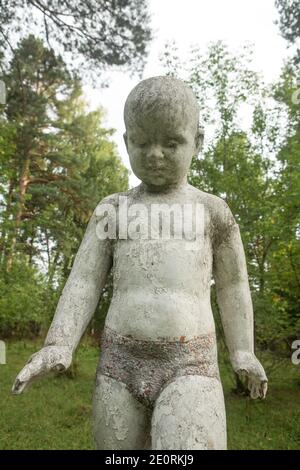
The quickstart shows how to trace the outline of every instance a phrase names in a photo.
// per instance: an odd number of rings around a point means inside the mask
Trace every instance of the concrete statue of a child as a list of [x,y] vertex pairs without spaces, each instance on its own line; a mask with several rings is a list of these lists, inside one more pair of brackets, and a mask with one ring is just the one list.
[[[70,366],[73,354],[94,313],[109,272],[113,270],[113,294],[103,333],[93,402],[94,436],[97,448],[118,450],[125,449],[226,449],[226,422],[223,393],[218,370],[215,329],[210,300],[211,279],[214,278],[223,327],[234,371],[247,378],[248,387],[252,398],[264,398],[267,390],[267,378],[263,368],[254,353],[253,328],[253,313],[244,252],[238,225],[226,203],[220,198],[196,189],[187,183],[187,173],[193,156],[199,153],[203,137],[199,129],[199,108],[194,94],[184,82],[170,77],[155,77],[143,81],[136,86],[127,98],[124,115],[126,130],[124,137],[133,172],[142,181],[139,186],[124,193],[110,195],[99,203],[92,216],[61,297],[43,348],[32,356],[16,379],[12,392],[19,394],[34,379],[52,370],[64,370]],[[175,209],[185,209],[184,216],[189,223],[196,206],[202,208],[202,224],[191,223],[200,232],[200,237],[182,236],[174,227],[182,216]],[[155,206],[163,207],[158,224],[153,222],[151,209]],[[128,218],[118,217],[126,202]],[[163,229],[169,224],[169,232]],[[138,215],[132,208],[138,208]]]

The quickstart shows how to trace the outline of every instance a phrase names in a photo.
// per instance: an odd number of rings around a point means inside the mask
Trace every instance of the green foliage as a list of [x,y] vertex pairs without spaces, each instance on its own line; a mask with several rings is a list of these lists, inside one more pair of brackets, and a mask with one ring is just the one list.
[[[221,41],[210,45],[205,53],[196,49],[192,50],[187,68],[179,65],[174,44],[164,54],[165,65],[169,74],[185,76],[198,97],[202,122],[208,135],[203,155],[194,158],[189,177],[192,184],[198,188],[224,198],[229,205],[240,227],[246,254],[256,322],[256,342],[260,347],[281,350],[285,355],[287,344],[300,334],[299,312],[300,274],[299,233],[300,194],[299,139],[300,107],[291,101],[297,74],[297,66],[292,63],[285,65],[280,82],[272,87],[267,87],[257,73],[251,69],[252,50],[248,45],[235,55]],[[213,302],[214,311],[218,306]],[[219,333],[221,328],[217,322]]]
[[49,49],[59,51],[72,66],[83,75],[90,74],[91,70],[97,71],[111,65],[124,66],[140,70],[143,66],[147,45],[151,37],[149,22],[148,6],[146,0],[88,0],[84,1],[54,0],[39,1],[35,0],[5,0],[0,2],[0,15],[1,19],[0,32],[0,55],[4,50],[7,54],[13,49],[15,37],[22,38],[34,30],[38,32],[39,37],[47,43]]
[[29,265],[37,271],[46,273],[43,282],[44,291],[49,293],[47,303],[52,306],[51,314],[44,314],[43,318],[49,319],[54,313],[53,301],[65,283],[89,219],[99,201],[109,194],[128,189],[128,172],[122,164],[111,139],[113,131],[102,127],[103,109],[89,112],[84,101],[80,80],[72,78],[61,58],[45,47],[42,42],[31,35],[20,43],[6,71],[5,78],[7,85],[7,106],[0,108],[1,129],[0,134],[0,193],[1,197],[0,216],[1,241],[0,248],[0,263],[3,273],[11,274],[15,262],[22,263],[25,272]]
[[5,338],[13,336],[17,338],[35,336],[39,334],[41,330],[46,324],[47,316],[49,305],[45,301],[43,279],[34,268],[21,262],[15,262],[13,268],[9,273],[1,272],[0,281],[0,289],[1,293],[0,304],[0,337]]
[[[18,341],[7,343],[7,365],[0,365],[1,380],[0,401],[6,405],[1,408],[0,449],[93,449],[91,424],[92,410],[91,398],[94,384],[95,372],[100,353],[99,348],[88,346],[87,342],[81,342],[76,355],[77,371],[75,380],[63,374],[51,376],[38,381],[32,385],[30,392],[17,397],[11,394],[11,387],[16,375],[30,355],[40,348],[41,342]],[[300,437],[300,421],[299,366],[293,366],[289,358],[285,360],[270,377],[269,394],[265,400],[252,400],[232,394],[233,380],[232,373],[221,363],[221,373],[226,405],[228,440],[229,449],[245,450],[250,449],[299,449]],[[265,355],[260,358],[269,371],[269,356]]]
[[276,0],[275,4],[278,9],[280,16],[280,29],[283,37],[293,44],[300,36],[300,6],[298,0]]
[[280,16],[279,23],[280,31],[282,35],[289,43],[297,46],[296,52],[294,58],[294,62],[299,65],[300,61],[300,5],[298,0],[275,0],[275,4],[278,10]]

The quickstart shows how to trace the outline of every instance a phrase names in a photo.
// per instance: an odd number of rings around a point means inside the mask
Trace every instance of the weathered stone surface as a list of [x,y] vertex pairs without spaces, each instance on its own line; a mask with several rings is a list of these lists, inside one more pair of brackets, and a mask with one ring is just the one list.
[[157,398],[166,386],[180,376],[194,375],[219,378],[219,371],[217,365],[217,348],[215,334],[197,336],[187,341],[183,335],[179,341],[146,341],[133,339],[127,336],[123,336],[106,327],[101,342],[102,352],[97,373],[97,377],[104,375],[111,377],[123,383],[136,399],[146,407],[153,408]]
[[[124,193],[110,195],[99,203],[91,219],[60,300],[43,348],[33,358],[18,375],[13,389],[14,393],[21,393],[34,378],[54,368],[67,368],[70,364],[72,355],[93,314],[109,271],[113,270],[113,296],[106,320],[106,335],[103,344],[103,356],[98,369],[94,397],[94,435],[97,448],[110,449],[136,449],[150,446],[154,449],[226,449],[226,422],[222,388],[218,376],[214,321],[210,301],[210,287],[213,276],[227,344],[234,370],[247,378],[252,398],[264,397],[267,390],[267,379],[263,368],[255,356],[253,340],[253,313],[244,252],[238,225],[228,206],[222,199],[194,188],[187,183],[187,174],[192,156],[198,154],[204,136],[199,128],[199,113],[196,99],[190,88],[181,81],[168,77],[154,77],[140,83],[130,94],[125,105],[125,141],[134,173],[142,180],[141,185]],[[153,233],[152,209],[159,205],[164,206]],[[177,225],[181,216],[190,228],[180,238]],[[116,235],[113,239],[103,237],[103,226]],[[200,206],[202,217],[199,227],[193,218]],[[128,211],[128,221],[124,222],[122,208],[125,199]],[[143,394],[149,388],[151,393],[144,403]],[[124,224],[128,229],[129,237],[124,237]],[[188,374],[175,373],[185,368]]]

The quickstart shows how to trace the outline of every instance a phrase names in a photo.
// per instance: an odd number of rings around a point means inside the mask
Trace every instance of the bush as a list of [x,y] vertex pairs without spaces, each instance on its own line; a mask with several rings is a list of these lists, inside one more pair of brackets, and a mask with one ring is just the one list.
[[46,286],[42,276],[38,274],[37,270],[25,263],[15,262],[10,273],[0,271],[0,290],[1,294],[0,301],[0,338],[16,337],[19,338],[37,336],[46,324],[49,317],[49,303],[45,301]]

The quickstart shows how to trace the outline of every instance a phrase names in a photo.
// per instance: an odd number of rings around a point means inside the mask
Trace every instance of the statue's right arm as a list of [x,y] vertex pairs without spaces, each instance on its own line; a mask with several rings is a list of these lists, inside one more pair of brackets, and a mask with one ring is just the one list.
[[85,234],[75,258],[71,272],[60,297],[54,317],[45,341],[44,347],[32,356],[17,377],[12,390],[15,394],[21,393],[32,380],[52,370],[63,370],[69,367],[72,361],[72,356],[95,311],[103,288],[112,264],[111,240],[99,237],[96,230],[100,203],[95,210],[88,224]]

